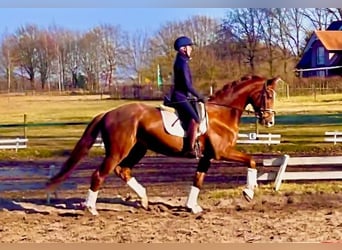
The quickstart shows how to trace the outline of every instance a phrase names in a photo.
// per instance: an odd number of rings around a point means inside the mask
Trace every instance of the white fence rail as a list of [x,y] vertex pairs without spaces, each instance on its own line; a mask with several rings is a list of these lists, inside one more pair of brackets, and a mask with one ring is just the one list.
[[272,133],[264,134],[250,133],[246,134],[240,133],[238,135],[239,140],[238,138],[237,143],[244,144],[269,144],[267,145],[276,144],[280,144],[280,140],[281,136],[280,134],[270,134]]
[[13,139],[0,139],[0,149],[16,149],[14,150],[18,151],[18,149],[22,149],[27,148],[27,144],[28,140],[27,138],[17,138]]
[[327,131],[326,133],[325,131],[325,136],[324,141],[327,142],[333,142],[335,146],[337,143],[338,142],[342,142],[342,132],[336,131]]
[[97,137],[95,143],[94,142],[93,146],[104,148],[104,144],[102,138],[101,137]]
[[342,166],[342,156],[335,156],[313,157],[291,157],[287,155],[282,156],[284,157],[267,159],[263,160],[263,166],[279,166],[278,173],[265,173],[259,176],[258,175],[258,180],[275,180],[275,190],[279,190],[282,180],[321,180],[342,179],[342,171],[325,171],[303,172],[298,171],[292,172],[286,172],[286,166],[310,166],[314,165],[327,166]]
[[[269,144],[267,145],[274,144],[280,144],[280,140],[281,136],[280,134],[270,134],[272,133],[266,134],[248,133],[246,134],[240,133],[239,132],[238,137],[242,139],[237,139],[237,143],[246,144]],[[101,137],[97,137],[96,141],[93,146],[101,147],[104,148],[104,144]]]

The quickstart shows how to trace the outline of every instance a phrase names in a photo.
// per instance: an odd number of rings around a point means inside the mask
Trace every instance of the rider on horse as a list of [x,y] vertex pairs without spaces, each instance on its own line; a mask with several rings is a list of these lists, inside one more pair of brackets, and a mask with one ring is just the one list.
[[190,157],[196,157],[195,147],[195,143],[200,121],[199,117],[195,109],[191,103],[191,99],[197,98],[197,101],[204,102],[204,98],[196,92],[192,84],[192,78],[190,68],[188,63],[191,58],[192,46],[194,45],[193,41],[189,38],[185,36],[180,36],[175,40],[174,44],[174,48],[177,52],[173,68],[174,80],[174,84],[172,90],[171,97],[171,101],[179,114],[181,122],[184,122],[185,126],[187,129],[187,139],[183,148],[183,152]]

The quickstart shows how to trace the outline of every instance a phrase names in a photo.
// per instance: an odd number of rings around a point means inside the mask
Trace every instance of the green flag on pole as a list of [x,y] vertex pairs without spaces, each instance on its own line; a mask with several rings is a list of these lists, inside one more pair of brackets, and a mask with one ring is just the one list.
[[160,66],[158,63],[157,68],[157,84],[159,88],[163,83],[161,72]]

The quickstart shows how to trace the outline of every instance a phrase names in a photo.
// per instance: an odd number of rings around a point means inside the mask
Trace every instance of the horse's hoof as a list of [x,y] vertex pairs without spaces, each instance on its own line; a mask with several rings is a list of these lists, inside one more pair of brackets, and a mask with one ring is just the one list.
[[91,215],[98,216],[99,214],[96,208],[96,207],[87,206],[85,203],[81,203],[79,206],[79,208],[85,210],[85,211],[90,213]]
[[194,205],[190,207],[191,206],[187,206],[187,208],[189,208],[193,214],[197,214],[203,212],[203,209],[197,204]]
[[87,207],[87,211],[91,213],[90,214],[94,216],[98,216],[99,214],[96,208],[92,207]]
[[243,191],[243,194],[246,200],[249,202],[253,199],[254,195],[254,191],[250,189],[245,188]]
[[141,203],[142,207],[146,210],[148,210],[148,198],[147,197],[143,197],[142,199],[141,197]]

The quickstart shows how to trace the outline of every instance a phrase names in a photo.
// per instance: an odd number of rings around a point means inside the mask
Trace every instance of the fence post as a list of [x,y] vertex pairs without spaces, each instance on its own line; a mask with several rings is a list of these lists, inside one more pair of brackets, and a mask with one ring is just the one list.
[[[49,166],[49,168],[48,179],[52,178],[53,174],[54,176],[55,168],[55,164],[54,166],[53,164]],[[51,193],[49,190],[47,193],[47,201],[46,199],[47,204],[50,204],[51,198]],[[55,197],[57,197],[57,192],[56,190],[54,191]]]
[[290,97],[290,91],[289,84],[286,84],[286,96],[288,100]]
[[278,191],[280,187],[285,171],[290,157],[289,155],[285,154],[283,158],[283,160],[279,168],[278,173],[275,180],[274,185],[275,192],[276,191]]
[[270,147],[272,139],[272,134],[270,133],[268,133],[268,142],[269,142],[268,144]]
[[27,125],[26,127],[27,123],[27,114],[24,114],[24,138],[27,138]]
[[255,123],[255,133],[258,134],[259,134],[258,121],[256,118]]
[[18,152],[19,144],[20,144],[20,140],[17,136],[16,141],[16,152]]

